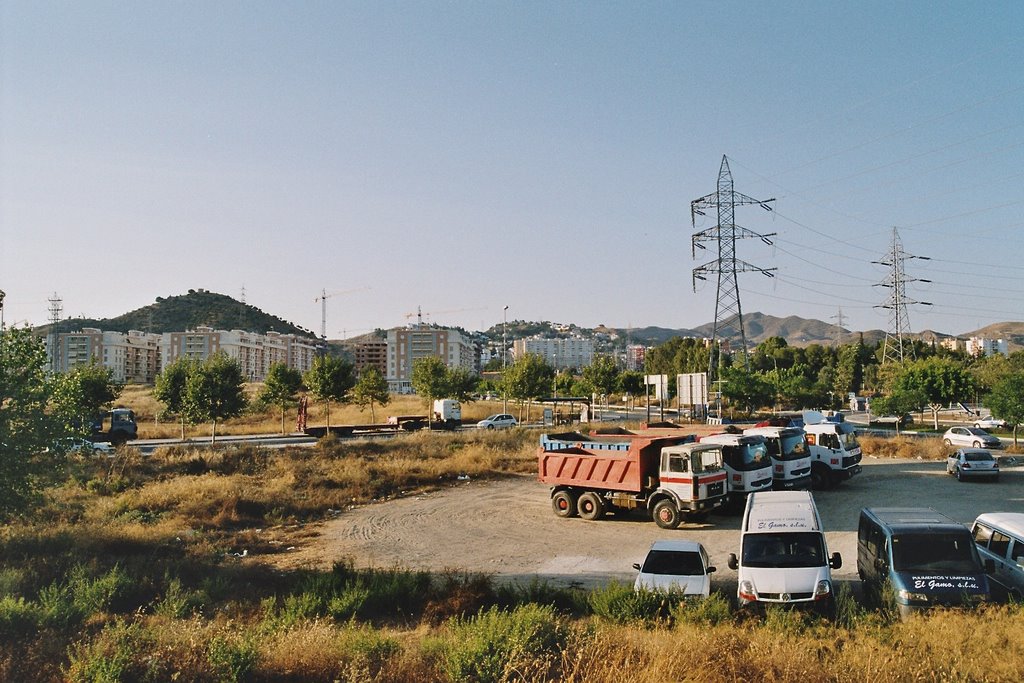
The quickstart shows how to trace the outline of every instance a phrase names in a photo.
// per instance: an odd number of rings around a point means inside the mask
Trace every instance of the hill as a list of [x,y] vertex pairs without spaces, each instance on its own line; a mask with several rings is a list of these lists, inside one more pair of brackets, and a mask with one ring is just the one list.
[[207,326],[217,329],[240,329],[253,332],[264,333],[269,331],[315,338],[314,333],[254,307],[236,300],[229,296],[196,288],[183,295],[157,298],[154,303],[114,318],[104,319],[75,318],[62,321],[57,325],[60,332],[76,331],[86,327],[93,327],[108,331],[126,332],[131,329],[155,333],[182,331],[200,326]]

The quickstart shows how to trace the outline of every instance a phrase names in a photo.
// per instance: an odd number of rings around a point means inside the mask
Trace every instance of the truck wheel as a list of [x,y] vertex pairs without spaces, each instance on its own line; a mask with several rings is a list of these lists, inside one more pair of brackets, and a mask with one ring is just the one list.
[[831,488],[832,480],[831,469],[827,466],[820,463],[815,463],[812,465],[811,478],[811,486],[812,490],[820,491]]
[[598,520],[604,515],[605,507],[601,498],[595,493],[589,491],[582,494],[578,501],[577,507],[579,515],[582,519],[590,521]]
[[675,504],[668,498],[657,503],[654,508],[652,514],[654,521],[660,528],[667,529],[676,529],[679,525],[681,521],[681,516],[679,511]]
[[556,516],[564,518],[574,517],[577,513],[577,502],[575,497],[572,493],[563,490],[555,493],[552,497],[552,508]]

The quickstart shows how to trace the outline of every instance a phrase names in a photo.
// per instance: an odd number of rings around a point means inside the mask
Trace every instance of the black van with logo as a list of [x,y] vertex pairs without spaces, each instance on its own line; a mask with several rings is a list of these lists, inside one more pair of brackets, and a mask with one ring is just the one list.
[[971,533],[965,526],[929,508],[866,508],[861,511],[858,528],[858,574],[866,585],[881,589],[887,579],[893,589],[901,617],[935,606],[966,606],[988,601],[990,597],[989,582]]

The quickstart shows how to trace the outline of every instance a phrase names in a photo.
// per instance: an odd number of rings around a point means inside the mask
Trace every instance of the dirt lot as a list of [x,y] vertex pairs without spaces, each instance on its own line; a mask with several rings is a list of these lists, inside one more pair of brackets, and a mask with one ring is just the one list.
[[[329,567],[336,560],[349,557],[359,566],[394,567],[428,570],[458,569],[493,574],[499,580],[529,580],[535,576],[556,584],[601,584],[610,580],[633,581],[632,563],[641,561],[653,539],[686,537],[704,543],[718,569],[714,584],[730,591],[735,590],[736,574],[725,565],[729,553],[738,551],[740,515],[714,515],[704,524],[685,524],[675,531],[661,530],[650,519],[608,517],[597,522],[558,518],[551,512],[548,488],[531,477],[515,477],[500,481],[467,481],[449,489],[354,509],[323,525],[320,537],[292,556],[289,563]],[[827,532],[830,552],[841,552],[844,566],[833,574],[839,580],[856,581],[856,526],[860,508],[870,506],[930,506],[967,525],[981,512],[1024,510],[1024,468],[1006,466],[999,482],[959,482],[944,473],[945,462],[865,459],[863,473],[835,489],[814,494]]]

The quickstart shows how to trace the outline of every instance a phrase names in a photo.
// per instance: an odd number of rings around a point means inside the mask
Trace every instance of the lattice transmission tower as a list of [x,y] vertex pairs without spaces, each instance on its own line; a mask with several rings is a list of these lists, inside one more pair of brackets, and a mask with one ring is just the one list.
[[51,362],[51,370],[54,374],[60,370],[60,358],[58,326],[62,318],[63,310],[62,300],[56,292],[55,292],[49,300],[50,326],[49,334],[50,340]]
[[[691,222],[696,229],[696,215],[705,215],[705,210],[716,207],[718,220],[715,226],[695,233],[692,237],[692,253],[695,260],[697,248],[706,249],[703,242],[717,242],[718,257],[712,261],[693,269],[693,288],[696,293],[697,280],[706,280],[709,273],[717,274],[716,307],[709,358],[708,381],[714,381],[716,360],[716,344],[720,337],[729,336],[739,339],[739,348],[743,356],[744,367],[749,370],[749,360],[737,276],[739,272],[759,272],[772,278],[775,268],[762,268],[736,258],[736,240],[744,238],[758,238],[770,246],[772,233],[763,235],[735,225],[735,207],[739,205],[755,204],[768,211],[772,210],[768,203],[776,199],[758,200],[735,191],[727,157],[723,155],[718,180],[717,191],[691,202]],[[717,355],[720,362],[721,355],[720,351]]]
[[897,229],[894,226],[891,250],[884,259],[872,263],[889,267],[891,271],[884,282],[875,285],[889,288],[890,294],[887,303],[875,306],[890,310],[890,320],[883,346],[882,365],[891,362],[901,363],[908,357],[912,359],[916,356],[910,334],[907,305],[920,305],[931,306],[931,303],[909,299],[906,294],[906,283],[917,282],[931,283],[928,279],[908,278],[905,273],[904,262],[909,259],[931,260],[927,257],[910,255],[904,251]]

